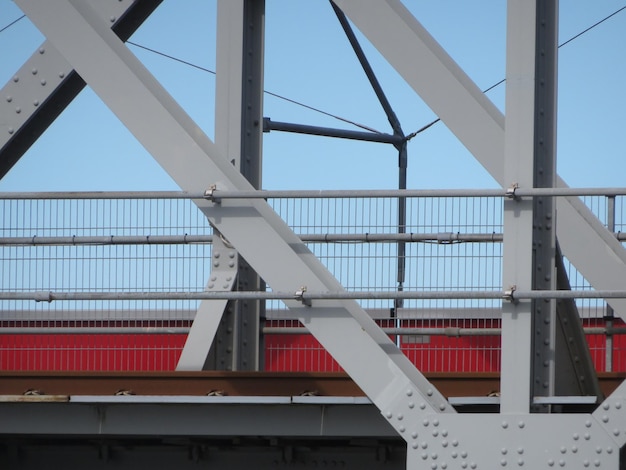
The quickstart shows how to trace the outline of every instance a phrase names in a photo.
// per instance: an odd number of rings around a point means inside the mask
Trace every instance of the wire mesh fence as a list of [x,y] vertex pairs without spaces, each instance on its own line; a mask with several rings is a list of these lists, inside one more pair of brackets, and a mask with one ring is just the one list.
[[[190,199],[102,199],[9,199],[0,201],[0,254],[0,292],[196,292],[204,290],[211,271],[211,226]],[[392,292],[401,291],[494,291],[502,288],[502,243],[503,209],[501,197],[454,197],[406,197],[406,225],[399,226],[398,197],[292,198],[269,200],[277,212],[348,291]],[[0,368],[7,370],[174,370],[200,301],[196,300],[93,300],[38,302],[31,300],[0,300]],[[367,299],[358,301],[421,371],[486,372],[500,370],[500,299]],[[268,300],[263,355],[267,371],[338,371],[340,367],[279,300]],[[626,370],[626,345],[622,335],[589,334],[589,347],[598,370]],[[615,233],[623,230],[623,198],[588,196],[583,199],[606,226],[613,224]],[[584,327],[605,327],[608,316],[605,302],[595,299],[576,300]],[[567,262],[572,289],[592,289],[588,282]],[[609,319],[613,328],[623,325],[618,319]]]

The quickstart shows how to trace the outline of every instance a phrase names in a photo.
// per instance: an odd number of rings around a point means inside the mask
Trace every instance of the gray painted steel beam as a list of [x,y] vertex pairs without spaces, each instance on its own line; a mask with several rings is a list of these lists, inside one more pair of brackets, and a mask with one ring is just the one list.
[[[495,179],[503,187],[509,187],[513,182],[506,180],[504,173],[504,116],[402,4],[399,0],[334,0],[337,4],[379,51]],[[559,217],[557,236],[565,255],[596,289],[615,289],[626,277],[626,250],[622,247],[589,209],[577,198],[558,199],[557,206]],[[626,301],[615,299],[609,301],[619,316],[626,320]],[[568,187],[563,181],[557,177],[557,187]]]
[[[507,87],[506,91],[507,125],[505,134],[504,171],[505,180],[515,182],[522,187],[533,187],[535,145],[535,31],[536,1],[520,2],[516,0],[509,0],[507,4],[507,63],[506,67]],[[502,348],[501,411],[505,413],[529,413],[532,397],[532,351],[533,335],[532,328],[533,302],[528,299],[515,302],[504,302],[502,306]],[[508,199],[504,201],[503,284],[508,289],[532,289],[533,275],[533,200]]]
[[[77,0],[59,0],[53,4],[18,0],[18,4],[65,56],[92,88],[180,186],[182,190],[197,191],[213,186],[229,190],[251,190],[251,185],[198,127],[118,38],[108,30],[90,6]],[[405,430],[400,411],[415,400],[424,406],[410,408],[410,413],[417,417],[427,413],[454,412],[445,399],[399,350],[356,302],[326,300],[314,301],[314,308],[294,300],[285,302],[289,307],[298,313],[300,320],[388,418],[400,432]],[[239,252],[275,290],[295,292],[299,290],[326,291],[344,290],[340,284],[264,201],[223,201],[219,204],[202,199],[194,201],[210,220]]]
[[[222,155],[226,155],[253,186],[259,190],[261,182],[262,96],[263,82],[264,6],[263,1],[237,0],[220,0],[217,7],[217,63],[216,96],[216,144]],[[236,302],[202,301],[177,367],[178,370],[198,370],[207,369],[230,370],[258,370],[261,363],[261,320],[264,316],[265,304],[260,300],[244,300]],[[234,250],[228,249],[223,241],[213,247],[214,262],[212,269],[218,277],[226,264],[232,264],[229,289],[258,291],[266,288],[260,278]],[[221,255],[222,260],[214,258]]]
[[[161,403],[114,403],[95,400],[88,404],[90,397],[83,397],[85,402],[77,403],[17,403],[0,403],[0,435],[93,436],[172,436],[225,437],[229,436],[352,437],[397,437],[396,433],[373,405],[359,404],[300,403],[296,404],[268,403],[267,397],[261,397],[256,404],[253,399],[246,403],[228,403],[228,397],[215,397],[212,403],[198,403],[196,399],[184,404],[183,397],[161,397]],[[165,398],[175,398],[168,404]]]
[[[4,176],[48,127],[79,93],[86,84],[49,41],[45,41],[13,76],[0,92],[3,98],[0,102],[0,179]],[[109,23],[120,39],[126,40],[160,4],[162,0],[108,0],[94,2],[94,7],[103,19]]]

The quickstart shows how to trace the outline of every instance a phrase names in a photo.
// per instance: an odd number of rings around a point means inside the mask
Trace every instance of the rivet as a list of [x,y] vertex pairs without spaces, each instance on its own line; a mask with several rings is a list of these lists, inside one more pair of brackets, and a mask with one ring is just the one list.
[[21,113],[21,109],[20,107],[16,107],[15,110],[17,114]]
[[19,82],[19,78],[17,75],[13,77],[13,81],[16,83]]
[[427,391],[427,395],[430,396],[434,395],[433,394],[433,390],[432,389],[428,389]]
[[230,288],[229,287],[229,285],[230,284],[227,283],[223,284],[223,288],[226,289]]
[[443,431],[442,429],[442,433],[441,433],[443,437],[447,437],[448,435],[448,431],[444,429]]
[[411,409],[412,409],[416,406],[415,405],[413,402],[409,402],[408,404],[408,408]]
[[438,466],[437,464],[433,462],[431,465],[431,469],[434,470],[435,470],[439,467]]
[[393,413],[391,412],[387,412],[385,416],[389,419],[391,419],[393,417]]
[[208,286],[209,290],[210,289],[214,288],[214,283],[209,283]]
[[424,419],[423,424],[424,427],[426,427],[430,424],[429,423],[428,419]]
[[229,256],[231,259],[235,258],[235,252],[231,252],[233,251],[229,252]]
[[436,426],[440,425],[439,424],[438,418],[437,420],[436,417],[433,421],[433,425]]
[[555,464],[554,460],[550,459],[549,458],[548,462],[547,462],[550,467],[554,466],[554,462]]
[[446,448],[448,446],[448,442],[447,440],[443,440],[442,443],[442,447]]
[[412,448],[415,449],[416,449],[420,446],[419,445],[417,442],[413,442],[412,444]]
[[521,447],[520,446],[517,450],[517,453],[521,455],[522,454],[524,453],[524,449]]
[[447,464],[446,462],[442,462],[441,464],[441,468],[445,470],[446,468],[447,470]]
[[230,282],[232,280],[232,276],[228,276],[226,279],[227,282]]
[[462,458],[466,458],[467,457],[467,453],[466,451],[462,451],[460,455],[461,455]]
[[437,430],[433,430],[432,435],[433,437],[437,437],[439,433],[438,432]]
[[404,426],[400,426],[399,429],[400,432],[402,433],[406,431],[406,428]]
[[573,453],[577,453],[578,449],[577,446],[572,446],[572,449],[571,449]]
[[8,128],[8,133],[11,134],[15,133],[14,132],[14,129],[11,127]]
[[39,104],[39,101],[38,100],[34,100],[33,104],[36,108]]
[[420,407],[421,410],[424,410],[426,408],[426,404],[424,403],[420,403],[419,407]]
[[591,421],[587,420],[585,423],[585,427],[590,428],[592,424]]
[[501,425],[503,429],[507,429],[508,427],[508,422],[504,421],[501,424]]
[[221,253],[220,252],[216,252],[213,254],[214,258],[219,259],[221,255]]
[[413,391],[410,389],[409,388],[406,392],[406,395],[410,397],[411,396],[413,395]]
[[591,437],[589,433],[585,433],[584,438],[586,440],[590,440],[590,436]]
[[452,458],[456,459],[458,455],[459,454],[455,451],[454,450],[451,454]]
[[40,82],[42,86],[45,86],[47,83],[48,82],[44,79],[43,78]]
[[421,457],[423,460],[427,460],[428,456],[428,454],[427,453],[423,453],[422,452]]
[[612,454],[613,452],[613,451],[612,447],[607,447],[606,451],[608,454]]
[[500,462],[500,465],[504,467],[505,466],[507,465],[507,461],[504,459],[503,458]]
[[62,80],[65,76],[65,73],[64,72],[60,72],[59,75],[59,76]]
[[609,404],[605,402],[602,407],[603,407],[604,410],[609,410],[610,406]]
[[422,450],[423,449],[427,449],[428,447],[428,443],[425,441],[421,443]]
[[432,455],[431,453],[431,457],[434,461],[435,460],[438,458],[438,454],[437,453],[433,453]]
[[563,460],[559,460],[559,466],[564,467],[565,465],[565,461]]
[[578,433],[574,433],[573,435],[573,439],[576,440],[580,439],[579,438],[579,434]]
[[598,446],[595,450],[597,454],[601,454],[602,452],[602,448]]
[[583,463],[584,467],[589,467],[590,463],[588,460],[584,460]]
[[602,420],[604,423],[608,423],[609,419],[607,415],[603,415],[602,418]]
[[36,68],[33,68],[31,71],[32,74],[35,75],[39,72],[38,71]]
[[6,101],[10,103],[10,101],[11,103],[13,99],[11,95],[7,95],[6,97]]
[[518,463],[518,466],[522,466],[524,465],[524,461],[523,459],[519,459],[517,463]]
[[458,445],[458,442],[455,438],[452,442],[452,446],[455,447],[459,446]]
[[616,402],[614,406],[616,407],[614,408],[621,409],[621,402]]
[[600,460],[595,460],[594,462],[594,466],[596,467],[600,467],[601,463]]
[[478,466],[477,465],[475,462],[471,462],[470,464],[470,468],[473,469],[474,469]]
[[116,21],[116,17],[115,16],[111,16],[110,18],[110,22],[113,23]]
[[444,411],[446,409],[446,405],[445,403],[441,403],[439,406],[440,411]]
[[519,429],[524,428],[525,424],[523,421],[520,421],[518,424],[518,427],[521,428]]
[[506,448],[502,448],[501,450],[501,454],[504,455],[506,455],[508,451]]
[[564,454],[568,451],[567,450],[564,446],[560,448],[560,452],[563,454]]
[[414,432],[411,433],[411,437],[414,439],[417,439],[418,435],[418,433],[414,431]]
[[39,47],[39,52],[40,54],[44,54],[45,52],[45,48],[41,47],[40,49]]
[[397,419],[401,421],[402,419],[403,421],[403,416],[400,412],[397,416]]
[[465,469],[466,467],[467,469],[467,463],[463,461],[461,464],[461,468]]

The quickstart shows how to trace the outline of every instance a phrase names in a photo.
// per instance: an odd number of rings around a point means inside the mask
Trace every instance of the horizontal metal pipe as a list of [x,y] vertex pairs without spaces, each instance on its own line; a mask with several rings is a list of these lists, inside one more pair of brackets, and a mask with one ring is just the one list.
[[[161,335],[178,334],[189,334],[190,327],[47,327],[0,327],[0,335],[43,335],[66,334],[114,335],[123,334],[157,334]],[[380,328],[385,334],[409,336],[436,336],[457,337],[480,336],[501,336],[501,328],[399,328]],[[310,333],[303,327],[264,327],[262,330],[263,334],[282,335],[305,335]],[[626,335],[626,327],[617,328],[589,327],[583,329],[585,334],[594,335]]]
[[609,290],[591,291],[587,290],[503,291],[494,291],[358,291],[312,292],[303,291],[293,292],[268,292],[232,291],[168,292],[57,292],[48,291],[0,292],[0,300],[32,300],[41,302],[89,300],[99,301],[104,300],[120,301],[131,300],[211,300],[296,300],[306,304],[314,300],[385,300],[402,299],[411,300],[482,299],[499,299],[510,301],[537,299],[593,299],[626,298],[626,290]]
[[269,118],[263,118],[263,132],[279,131],[304,134],[364,141],[372,142],[385,143],[396,145],[400,145],[404,140],[401,136],[381,133],[357,131],[315,126],[273,121]]
[[400,197],[517,197],[552,196],[626,196],[626,188],[611,187],[607,188],[517,188],[513,190],[497,189],[425,189],[421,190],[409,189],[401,190],[397,189],[381,190],[265,190],[231,191],[207,188],[207,192],[155,191],[61,192],[0,192],[0,200],[87,199],[200,199],[204,198],[223,199],[271,199],[294,198],[367,198]]
[[[213,235],[124,236],[112,236],[76,236],[54,237],[37,236],[27,237],[0,237],[0,246],[62,246],[71,245],[75,246],[84,245],[146,245],[169,244],[207,244],[212,243]],[[371,234],[366,233],[362,234],[310,234],[298,235],[303,242],[316,243],[349,242],[394,242],[398,241],[413,242],[433,242],[444,244],[462,242],[502,242],[503,236],[499,233],[486,233],[482,234],[472,233],[380,233]]]

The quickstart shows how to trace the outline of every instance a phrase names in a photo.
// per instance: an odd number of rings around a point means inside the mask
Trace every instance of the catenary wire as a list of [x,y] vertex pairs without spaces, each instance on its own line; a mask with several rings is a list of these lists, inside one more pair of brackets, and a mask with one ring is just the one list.
[[[559,49],[564,46],[585,34],[598,26],[617,14],[626,9],[626,5],[625,5],[592,25],[584,30],[573,36],[569,38],[569,39],[558,45]],[[442,119],[438,118],[423,126],[416,131],[406,136],[406,141],[410,140],[416,136],[429,128],[440,121]],[[492,85],[486,89],[481,92],[486,93],[497,87],[503,83],[505,83],[506,79],[501,79],[501,80]]]
[[[382,133],[370,127],[351,120],[303,103],[269,91],[264,91],[264,93],[277,98],[319,113],[366,130],[377,133]],[[155,54],[211,74],[215,75],[215,71],[209,69],[173,56],[139,44],[128,40],[127,43]],[[569,38],[557,47],[560,48],[566,45],[597,27],[626,9],[626,4],[595,23],[584,30]],[[410,140],[439,122],[441,118],[437,118],[414,132],[407,135],[406,140]],[[484,90],[484,94],[504,83],[507,79],[502,79]],[[1,33],[18,22],[23,19],[26,15],[22,16],[0,29]]]
[[0,33],[4,32],[6,30],[24,18],[25,18],[26,15],[23,15],[21,16],[5,26],[0,29]]

